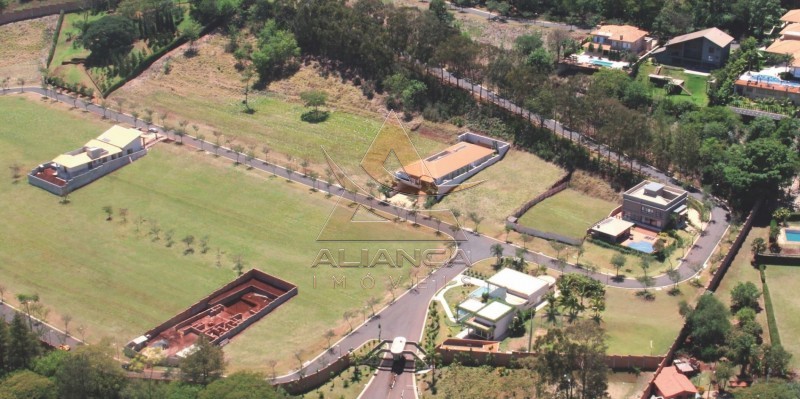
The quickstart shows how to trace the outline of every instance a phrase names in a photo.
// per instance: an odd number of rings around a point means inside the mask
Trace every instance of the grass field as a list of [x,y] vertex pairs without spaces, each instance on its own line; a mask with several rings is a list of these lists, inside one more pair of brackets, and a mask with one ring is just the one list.
[[[761,226],[756,222],[748,236],[724,277],[715,293],[718,299],[727,305],[731,305],[731,292],[737,282],[753,282],[761,291],[762,287],[759,270],[755,268],[751,265],[752,254],[750,250],[752,240],[758,237],[762,238],[766,241],[768,237],[768,228]],[[762,336],[765,342],[769,342],[768,326],[766,312],[763,310],[757,313],[756,319],[762,327],[764,332]],[[780,283],[776,284],[776,289],[772,288],[773,284],[770,279],[770,292],[777,291]],[[760,307],[765,310],[763,296],[759,300]],[[790,342],[782,337],[782,343],[787,346]],[[775,308],[776,312],[779,312],[780,307],[776,304]],[[772,293],[774,303],[776,294]],[[779,322],[779,328],[781,328],[781,323]]]
[[18,77],[26,80],[26,85],[35,85],[39,84],[41,76],[39,69],[46,61],[47,53],[53,37],[45,34],[46,29],[50,34],[56,25],[57,15],[13,23],[0,26],[0,80],[10,78],[9,87],[18,86],[17,81]]
[[[683,69],[664,66],[658,74],[668,76],[679,79],[684,80],[684,87],[690,91],[691,95],[682,90],[679,94],[670,95],[669,98],[678,101],[688,101],[693,102],[699,106],[705,106],[708,102],[708,97],[706,92],[707,78],[708,77],[685,73]],[[649,82],[649,74],[655,73],[657,67],[648,62],[641,65],[638,72],[637,79],[643,82]],[[651,92],[654,97],[663,98],[666,94],[663,88],[653,86]]]
[[566,189],[534,206],[520,218],[519,223],[542,231],[551,232],[579,239],[585,236],[587,228],[606,217],[613,210],[620,204],[601,199],[589,197],[582,193],[571,189]]
[[[773,305],[781,342],[785,349],[793,354],[791,365],[794,369],[800,368],[800,319],[797,315],[800,310],[800,298],[795,291],[800,281],[800,268],[789,266],[780,266],[768,265],[766,269],[767,282],[769,286],[770,295]],[[767,328],[764,335],[768,335]]]
[[504,227],[506,218],[517,208],[527,201],[546,191],[549,187],[567,172],[553,164],[544,161],[532,154],[511,149],[503,160],[466,181],[466,183],[485,181],[476,187],[447,196],[440,204],[444,208],[460,210],[462,214],[460,221],[462,226],[473,229],[475,224],[467,218],[467,212],[475,212],[480,216],[485,218],[478,227],[479,232],[498,238],[505,237]]
[[[73,193],[69,205],[60,205],[56,196],[22,182],[0,184],[4,238],[0,243],[0,279],[7,288],[6,298],[18,293],[39,293],[44,304],[53,310],[49,319],[59,325],[59,315],[73,315],[72,329],[86,325],[90,341],[111,335],[122,343],[161,322],[234,277],[232,256],[242,254],[247,268],[257,267],[298,285],[300,294],[236,338],[225,349],[233,370],[245,367],[267,371],[266,360],[279,359],[279,372],[293,367],[293,351],[304,347],[307,356],[326,346],[323,334],[330,327],[341,333],[347,329],[341,314],[347,309],[361,309],[369,297],[389,300],[385,285],[391,273],[395,279],[408,274],[408,269],[373,268],[368,271],[378,281],[374,289],[362,289],[356,282],[366,273],[359,269],[309,268],[319,249],[331,245],[314,241],[336,202],[298,185],[247,170],[206,154],[163,143],[141,160]],[[4,155],[4,168],[18,162],[24,171],[60,153],[78,147],[104,130],[108,124],[75,111],[17,96],[0,98],[0,107],[6,111],[0,118],[0,150]],[[198,238],[209,234],[211,250],[206,254],[183,255],[182,238],[189,233]],[[382,235],[402,231],[408,238],[433,237],[424,230],[396,224],[380,224],[372,233]],[[174,230],[175,245],[167,249],[164,236],[153,243],[145,231],[156,222],[165,231]],[[129,209],[128,223],[122,223],[120,217],[106,223],[102,206]],[[351,254],[362,247],[373,248],[378,244],[334,244]],[[434,243],[383,244],[387,248],[427,248]],[[347,287],[334,288],[329,283],[333,274],[348,279]],[[138,234],[135,220],[141,216],[147,220]],[[221,267],[216,266],[217,250],[221,251]],[[321,283],[314,287],[314,275]]]

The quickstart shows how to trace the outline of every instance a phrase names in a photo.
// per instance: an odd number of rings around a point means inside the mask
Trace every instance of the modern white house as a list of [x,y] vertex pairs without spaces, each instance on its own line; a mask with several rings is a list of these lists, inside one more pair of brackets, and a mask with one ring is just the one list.
[[526,310],[534,307],[541,302],[548,291],[555,283],[555,279],[548,276],[536,277],[508,268],[504,268],[488,280],[485,288],[486,298],[469,298],[457,306],[457,318],[459,322],[471,335],[486,339],[502,339],[506,334],[518,310]]
[[143,156],[147,153],[141,133],[137,130],[115,125],[96,138],[91,140],[80,148],[57,156],[50,162],[39,165],[28,174],[28,180],[30,184],[44,189],[58,195],[64,195],[126,165]]

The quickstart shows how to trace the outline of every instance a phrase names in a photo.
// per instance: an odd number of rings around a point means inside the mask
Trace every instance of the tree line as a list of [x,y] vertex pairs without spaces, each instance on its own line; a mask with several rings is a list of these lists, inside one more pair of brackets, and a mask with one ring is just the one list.
[[174,377],[169,370],[165,375],[166,381],[150,379],[154,374],[153,363],[145,359],[137,358],[130,367],[131,371],[142,373],[142,378],[131,378],[125,374],[122,363],[116,358],[119,354],[107,339],[95,345],[82,345],[69,351],[50,349],[42,345],[22,314],[16,313],[10,324],[0,321],[0,399],[227,399],[273,399],[290,398],[286,393],[273,387],[263,374],[251,372],[235,372],[222,379],[225,366],[222,350],[201,336],[196,344],[196,350],[180,363],[180,374]]

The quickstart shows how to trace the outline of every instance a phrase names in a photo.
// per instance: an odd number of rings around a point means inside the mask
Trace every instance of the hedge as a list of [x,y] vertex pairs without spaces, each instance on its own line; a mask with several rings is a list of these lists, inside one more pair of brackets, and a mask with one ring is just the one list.
[[64,10],[60,10],[59,17],[55,29],[53,36],[51,47],[49,52],[46,64],[46,68],[49,68],[53,58],[57,45],[63,21],[65,15]]
[[[142,72],[148,68],[156,61],[165,55],[165,54],[186,43],[187,39],[183,36],[179,36],[166,46],[159,50],[151,54],[144,59],[124,78],[120,80],[102,92],[102,96],[106,97],[111,93],[121,87],[129,81],[139,76]],[[201,30],[199,37],[201,37],[207,34],[218,25],[216,23],[212,23]]]
[[759,267],[762,283],[762,288],[766,311],[767,313],[768,329],[772,346],[781,344],[780,334],[778,330],[777,323],[774,313],[773,303],[772,303],[766,278],[765,272],[763,267]]

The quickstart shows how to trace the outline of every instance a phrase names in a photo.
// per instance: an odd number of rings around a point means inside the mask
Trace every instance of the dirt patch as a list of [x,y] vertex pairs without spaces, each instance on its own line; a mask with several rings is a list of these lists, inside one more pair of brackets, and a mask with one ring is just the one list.
[[570,183],[570,188],[574,189],[592,197],[614,202],[621,202],[621,194],[615,190],[606,182],[602,179],[582,171],[577,171],[573,173]]
[[44,65],[52,38],[52,34],[58,19],[57,15],[41,18],[18,22],[0,26],[0,79],[10,78],[10,86],[16,86],[19,78],[25,79],[26,85],[30,83],[38,84],[40,76],[39,68]]

